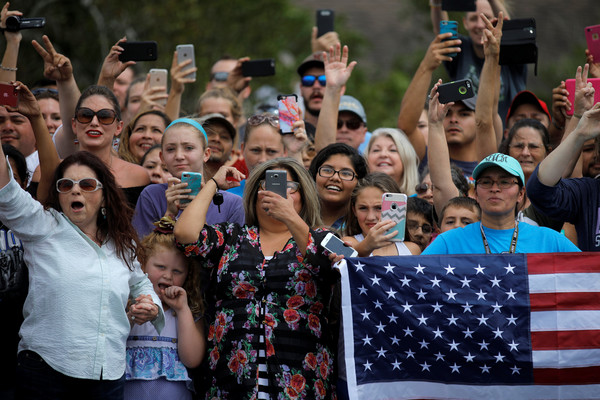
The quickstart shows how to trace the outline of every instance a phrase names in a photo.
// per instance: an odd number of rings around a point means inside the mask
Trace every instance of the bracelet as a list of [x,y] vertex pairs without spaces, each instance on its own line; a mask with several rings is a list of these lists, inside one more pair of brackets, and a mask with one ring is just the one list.
[[217,182],[214,178],[211,178],[212,182],[213,180],[216,186],[217,190],[217,191],[221,189],[220,188]]
[[18,70],[18,68],[16,67],[12,68],[14,67],[6,67],[1,64],[0,63],[0,68],[1,70],[14,72]]
[[582,115],[580,114],[575,114],[574,112],[573,117],[580,119],[582,118]]

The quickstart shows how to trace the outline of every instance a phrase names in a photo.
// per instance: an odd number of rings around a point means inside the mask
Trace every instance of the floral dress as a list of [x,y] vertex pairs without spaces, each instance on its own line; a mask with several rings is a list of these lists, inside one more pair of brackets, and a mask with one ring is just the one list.
[[[328,399],[335,395],[331,382],[333,377],[333,356],[331,338],[326,317],[331,288],[338,274],[332,269],[327,252],[320,244],[327,231],[320,230],[310,231],[306,254],[301,254],[292,237],[283,248],[267,261],[261,251],[258,228],[231,224],[218,224],[204,227],[196,243],[181,245],[188,256],[199,256],[207,267],[217,267],[214,284],[216,294],[215,315],[208,334],[209,366],[213,374],[211,387],[206,396],[207,399],[257,399],[259,364],[266,364],[269,384],[267,388],[271,399]],[[259,359],[259,350],[264,350],[266,359]],[[266,389],[261,385],[261,393]]]

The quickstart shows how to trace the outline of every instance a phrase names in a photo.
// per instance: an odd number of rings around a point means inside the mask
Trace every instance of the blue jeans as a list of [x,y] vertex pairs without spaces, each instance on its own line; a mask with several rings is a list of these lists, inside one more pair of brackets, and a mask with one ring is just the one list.
[[17,379],[16,400],[25,400],[43,399],[52,400],[80,398],[82,399],[123,400],[124,384],[124,374],[119,380],[96,380],[80,379],[67,376],[51,368],[37,353],[30,351],[22,351],[18,354],[17,371]]

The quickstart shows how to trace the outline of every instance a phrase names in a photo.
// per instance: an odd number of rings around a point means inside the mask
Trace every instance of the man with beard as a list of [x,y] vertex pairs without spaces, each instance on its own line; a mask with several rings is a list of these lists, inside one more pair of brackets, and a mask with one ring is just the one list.
[[304,105],[304,119],[307,126],[307,131],[310,132],[309,123],[316,128],[321,107],[325,89],[325,74],[324,63],[322,59],[322,52],[315,52],[306,58],[297,69],[301,79],[300,91]]

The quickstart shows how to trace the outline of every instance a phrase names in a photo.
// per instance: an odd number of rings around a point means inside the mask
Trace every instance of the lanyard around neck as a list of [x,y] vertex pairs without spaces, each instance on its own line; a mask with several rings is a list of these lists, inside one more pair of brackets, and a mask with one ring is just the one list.
[[[508,253],[513,254],[511,253],[515,253],[518,235],[518,223],[519,222],[515,221],[515,228],[514,228],[510,246]],[[483,229],[483,226],[480,222],[480,229],[484,246],[486,253],[487,254],[491,254],[491,251],[485,233]],[[507,252],[502,252],[505,253]]]

